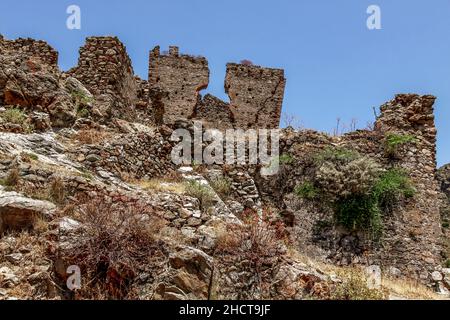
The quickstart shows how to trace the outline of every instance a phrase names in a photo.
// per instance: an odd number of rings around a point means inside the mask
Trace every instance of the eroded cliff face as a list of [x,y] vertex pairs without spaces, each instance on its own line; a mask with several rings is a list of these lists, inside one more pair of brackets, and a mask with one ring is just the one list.
[[[304,255],[337,265],[379,265],[386,274],[409,276],[437,286],[444,293],[447,270],[441,268],[445,252],[442,229],[448,217],[442,191],[448,193],[447,168],[439,169],[439,183],[436,177],[436,132],[433,113],[434,96],[400,95],[383,105],[373,130],[360,130],[340,136],[332,136],[311,130],[282,129],[280,140],[280,171],[276,176],[261,177],[258,165],[208,165],[176,166],[170,158],[176,142],[170,139],[174,129],[181,128],[193,132],[193,120],[202,120],[204,127],[222,130],[231,128],[254,129],[278,128],[285,83],[284,70],[228,63],[225,84],[230,104],[210,95],[201,96],[200,91],[208,86],[209,72],[207,59],[180,54],[176,46],[164,53],[157,47],[150,52],[149,81],[136,78],[124,45],[115,37],[91,37],[81,49],[78,65],[65,74],[57,69],[57,52],[44,42],[29,39],[7,40],[0,38],[0,229],[13,234],[0,239],[0,282],[8,284],[0,296],[9,297],[19,290],[36,298],[71,297],[72,293],[55,285],[65,281],[64,267],[78,259],[66,249],[88,250],[80,244],[95,243],[96,225],[111,229],[123,222],[133,236],[142,236],[141,242],[130,244],[133,252],[125,252],[127,246],[118,246],[117,256],[134,260],[135,268],[125,260],[111,260],[102,274],[108,298],[134,298],[151,299],[266,298],[300,299],[305,297],[332,298],[342,281],[299,258]],[[361,230],[349,230],[335,223],[333,209],[298,196],[296,188],[306,181],[312,181],[316,168],[315,157],[328,148],[343,148],[375,163],[381,173],[396,167],[405,171],[415,190],[414,196],[397,198],[394,207],[382,215],[383,237],[376,242]],[[110,241],[130,241],[130,237],[118,232]],[[82,267],[90,272],[97,267],[94,258]],[[133,218],[123,217],[124,208],[134,208]],[[78,293],[83,297],[101,297],[88,290]],[[407,139],[391,148],[391,137]],[[109,216],[98,216],[98,207],[113,213]],[[365,183],[363,173],[355,183],[349,182],[352,186]],[[136,251],[151,250],[144,260]],[[151,228],[152,237],[141,230]],[[116,291],[126,285],[125,292]]]

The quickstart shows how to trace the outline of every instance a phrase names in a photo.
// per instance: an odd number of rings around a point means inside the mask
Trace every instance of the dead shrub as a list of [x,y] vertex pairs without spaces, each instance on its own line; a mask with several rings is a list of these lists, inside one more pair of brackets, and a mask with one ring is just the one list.
[[4,181],[4,185],[8,187],[13,187],[17,185],[19,183],[20,179],[20,172],[18,168],[16,167],[12,167],[14,168],[10,169]]
[[82,222],[83,230],[74,236],[73,242],[77,246],[61,251],[60,256],[67,264],[79,266],[82,272],[85,285],[77,292],[78,297],[89,298],[98,297],[98,292],[103,292],[107,298],[120,299],[127,298],[135,278],[139,271],[154,263],[158,252],[157,234],[161,227],[161,219],[155,218],[153,210],[143,205],[135,203],[112,203],[101,197],[90,200],[84,204],[79,206],[77,217]]
[[75,133],[73,138],[80,142],[82,144],[98,144],[106,139],[110,137],[110,133],[105,131],[101,131],[96,129],[82,129]]
[[49,187],[49,195],[52,201],[57,204],[64,204],[66,196],[65,184],[64,183],[63,179],[60,177],[55,177],[52,181]]

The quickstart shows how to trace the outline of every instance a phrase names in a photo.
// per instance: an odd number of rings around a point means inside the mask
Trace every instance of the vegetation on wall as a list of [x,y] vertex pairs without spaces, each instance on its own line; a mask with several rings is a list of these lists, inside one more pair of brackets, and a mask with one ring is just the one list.
[[404,134],[406,135],[400,134],[398,134],[390,133],[386,135],[385,140],[385,144],[384,146],[386,154],[391,157],[394,157],[398,155],[399,148],[403,145],[411,143],[415,143],[417,139],[412,135]]
[[369,230],[376,239],[382,234],[382,215],[391,211],[402,199],[412,197],[415,191],[405,170],[397,168],[383,170],[377,162],[370,158],[362,156],[355,151],[343,148],[334,147],[324,149],[315,156],[315,169],[312,179],[298,185],[294,191],[299,197],[309,200],[316,200],[322,204],[332,207],[336,223],[350,230]]

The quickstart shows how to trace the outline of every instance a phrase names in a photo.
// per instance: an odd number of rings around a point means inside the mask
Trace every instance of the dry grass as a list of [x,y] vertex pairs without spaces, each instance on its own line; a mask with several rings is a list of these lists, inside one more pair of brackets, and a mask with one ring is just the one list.
[[237,266],[240,272],[254,275],[255,282],[249,283],[245,288],[239,288],[239,299],[267,299],[271,298],[271,289],[273,278],[273,274],[284,255],[283,236],[279,234],[279,229],[277,225],[271,223],[262,216],[262,219],[256,214],[246,219],[243,225],[227,225],[225,229],[218,228],[217,246],[215,250],[215,256],[223,263],[229,267],[233,266]]
[[49,189],[49,196],[55,204],[61,205],[65,203],[66,195],[66,188],[63,179],[58,176],[54,178],[50,184]]
[[110,138],[111,138],[111,133],[106,131],[102,131],[95,129],[82,129],[77,132],[77,134],[76,132],[72,138],[76,140],[81,144],[98,144]]
[[147,191],[156,192],[170,192],[179,194],[183,194],[185,191],[185,186],[183,183],[177,182],[172,182],[165,179],[157,178],[153,178],[155,179],[147,180],[143,180],[137,181],[133,184],[137,185],[143,189]]
[[[382,278],[381,287],[378,293],[367,293],[370,294],[383,294],[385,300],[390,297],[402,299],[438,300],[442,298],[429,288],[418,282],[413,280],[394,278],[383,276]],[[362,284],[361,281],[367,282],[367,277],[363,269],[357,266],[353,267],[341,267],[317,261],[301,254],[296,250],[292,248],[289,248],[289,255],[296,260],[302,262],[312,268],[319,270],[328,275],[334,275],[347,282],[340,290],[346,286],[352,288]],[[365,288],[360,288],[359,293],[354,296],[354,298],[361,298],[361,294],[365,292]]]
[[5,179],[4,178],[3,184],[8,187],[12,187],[17,186],[20,180],[20,172],[18,168],[16,167],[12,167],[14,168],[10,169]]
[[384,277],[382,281],[382,286],[394,297],[398,297],[410,299],[431,300],[443,299],[433,291],[422,284],[416,281],[408,279],[395,279],[387,277]]

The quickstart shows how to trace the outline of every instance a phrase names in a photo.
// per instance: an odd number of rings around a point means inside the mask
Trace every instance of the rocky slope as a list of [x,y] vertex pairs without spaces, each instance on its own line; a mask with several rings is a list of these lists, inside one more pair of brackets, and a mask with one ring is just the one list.
[[[400,95],[384,106],[376,129],[353,132],[339,138],[312,131],[281,130],[280,174],[269,178],[261,177],[259,165],[175,165],[170,158],[175,142],[170,139],[174,129],[194,130],[191,119],[173,119],[167,124],[155,123],[157,107],[157,92],[149,92],[146,81],[132,78],[129,61],[124,56],[125,49],[114,40],[92,40],[82,52],[81,66],[66,73],[58,70],[56,52],[45,43],[28,39],[9,41],[0,37],[0,299],[358,299],[443,298],[450,288],[450,270],[445,265],[445,243],[448,239],[448,211],[435,176],[435,134],[431,96]],[[409,170],[406,178],[414,183],[414,197],[395,194],[394,203],[382,217],[385,226],[384,247],[379,246],[360,230],[344,228],[333,220],[333,207],[310,194],[319,186],[323,195],[332,186],[328,200],[363,192],[393,167]],[[392,129],[402,140],[413,132],[415,139],[385,148]],[[98,41],[107,45],[98,58],[102,65],[91,64]],[[442,168],[439,175],[442,191],[448,191],[448,169]],[[261,80],[252,72],[252,83],[263,83],[272,71],[260,69],[267,73]],[[200,103],[205,114],[212,114],[204,103],[217,100],[209,96]],[[119,75],[108,78],[105,69],[119,67]],[[356,153],[346,153],[343,161],[338,148],[354,148]],[[239,65],[232,65],[240,74],[237,84],[246,85]],[[373,278],[368,268],[382,271],[382,278]],[[319,166],[316,156],[334,149],[332,156],[323,156]],[[74,270],[80,270],[80,287],[74,276]],[[274,104],[281,105],[279,87]],[[196,100],[185,96],[191,109]],[[178,55],[170,57],[177,66]],[[171,92],[178,99],[181,93]],[[118,51],[121,59],[113,58]],[[195,59],[183,56],[187,62]],[[246,101],[245,108],[253,108]]]

